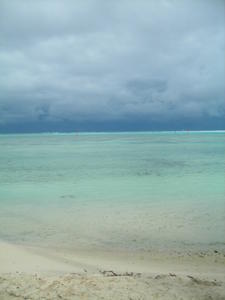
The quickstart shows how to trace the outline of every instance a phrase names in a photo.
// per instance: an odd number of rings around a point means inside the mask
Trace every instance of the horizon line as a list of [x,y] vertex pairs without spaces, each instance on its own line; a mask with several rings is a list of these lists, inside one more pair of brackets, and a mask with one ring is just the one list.
[[181,130],[140,130],[120,131],[80,131],[76,130],[72,131],[52,131],[32,132],[0,132],[0,135],[33,135],[44,134],[61,135],[68,134],[66,135],[83,134],[119,134],[128,133],[126,134],[133,133],[225,133],[225,129],[215,130],[192,130],[185,129]]

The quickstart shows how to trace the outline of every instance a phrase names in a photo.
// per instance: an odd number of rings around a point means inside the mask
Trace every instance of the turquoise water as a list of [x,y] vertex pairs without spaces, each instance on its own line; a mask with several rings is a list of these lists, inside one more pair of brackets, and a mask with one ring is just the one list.
[[224,201],[225,197],[224,182],[224,132],[178,132],[146,133],[107,133],[8,135],[0,135],[0,238],[8,241],[33,245],[53,246],[73,248],[136,249],[148,250],[156,247],[183,247],[187,245],[207,247],[224,244]]

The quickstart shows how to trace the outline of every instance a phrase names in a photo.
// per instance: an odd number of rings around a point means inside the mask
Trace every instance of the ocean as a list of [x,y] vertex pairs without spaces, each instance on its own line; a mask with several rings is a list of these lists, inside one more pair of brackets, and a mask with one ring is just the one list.
[[138,250],[149,251],[153,249],[204,249],[224,247],[225,209],[225,180],[224,171],[225,153],[224,132],[127,132],[122,133],[61,133],[0,135],[0,240],[33,246],[71,249]]

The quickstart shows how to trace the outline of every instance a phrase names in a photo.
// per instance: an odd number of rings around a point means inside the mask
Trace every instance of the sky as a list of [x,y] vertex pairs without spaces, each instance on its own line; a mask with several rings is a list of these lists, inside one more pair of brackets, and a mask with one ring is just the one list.
[[225,108],[224,103],[224,70],[225,66],[224,55],[224,0],[71,0],[0,0],[0,132],[86,131],[161,130],[176,130],[189,129],[193,130],[224,129]]

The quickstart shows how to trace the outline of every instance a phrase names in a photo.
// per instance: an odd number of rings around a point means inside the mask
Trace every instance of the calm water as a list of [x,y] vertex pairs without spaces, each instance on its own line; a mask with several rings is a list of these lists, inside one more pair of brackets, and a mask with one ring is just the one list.
[[224,136],[223,132],[205,133],[168,133],[118,133],[84,134],[45,134],[23,135],[0,135],[0,239],[20,243],[74,248],[139,249],[149,250],[155,247],[207,247],[224,244],[224,201],[225,197],[224,184],[224,155],[225,151]]

